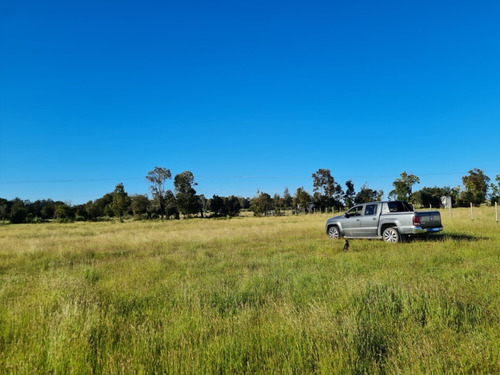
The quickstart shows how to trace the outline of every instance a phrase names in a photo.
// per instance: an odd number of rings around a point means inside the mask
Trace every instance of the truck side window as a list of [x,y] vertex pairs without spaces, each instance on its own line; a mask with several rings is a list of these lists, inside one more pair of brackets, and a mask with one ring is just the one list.
[[376,214],[377,210],[377,205],[367,205],[365,209],[365,213],[364,214],[365,216],[372,215]]
[[360,216],[362,212],[362,206],[356,206],[348,210],[346,214],[349,216]]

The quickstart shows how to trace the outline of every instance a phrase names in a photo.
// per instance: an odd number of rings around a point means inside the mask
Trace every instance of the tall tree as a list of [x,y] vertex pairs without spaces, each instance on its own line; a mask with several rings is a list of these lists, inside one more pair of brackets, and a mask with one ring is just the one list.
[[111,217],[115,215],[112,209],[113,195],[112,193],[106,193],[104,196],[96,200],[95,201],[95,207],[98,212],[98,217],[107,216]]
[[78,221],[85,221],[89,219],[84,204],[80,204],[73,206],[73,207],[75,214],[75,220]]
[[400,174],[400,178],[397,178],[393,183],[395,190],[389,194],[391,195],[395,194],[398,200],[405,201],[409,201],[410,197],[412,193],[412,186],[416,183],[420,183],[420,178],[412,174],[407,174],[405,171]]
[[28,210],[27,210],[25,202],[19,198],[15,198],[12,202],[12,204],[10,210],[10,219],[11,223],[15,224],[22,223],[26,222],[27,218]]
[[95,203],[96,202],[91,201],[87,201],[89,202],[85,203],[84,208],[86,212],[88,220],[95,220],[100,216],[100,212],[99,209]]
[[376,200],[377,195],[377,191],[370,189],[367,185],[363,185],[361,189],[356,195],[354,200],[356,204],[371,202]]
[[131,203],[130,207],[134,215],[135,216],[139,218],[143,215],[147,215],[149,218],[150,210],[150,202],[147,196],[145,195],[136,194],[131,197]]
[[213,213],[211,214],[216,217],[220,216],[224,216],[228,215],[225,209],[224,199],[223,198],[218,196],[219,195],[213,195],[213,196],[208,202],[208,206],[209,210]]
[[194,175],[189,171],[184,171],[174,177],[174,185],[176,196],[177,204],[177,208],[180,213],[186,216],[190,216],[199,212],[199,201],[196,195],[196,190],[192,187],[198,185],[194,180]]
[[334,200],[333,198],[329,198],[325,195],[321,195],[319,192],[315,192],[312,197],[312,201],[314,205],[315,210],[320,210],[321,212],[326,209],[330,207],[334,204]]
[[298,212],[302,212],[306,213],[312,201],[312,198],[310,194],[306,191],[305,191],[303,187],[299,187],[296,191],[296,192],[293,198],[293,203]]
[[165,183],[167,179],[171,179],[171,170],[156,166],[153,170],[148,172],[146,179],[151,183],[150,188],[152,195],[153,199],[157,202],[159,208],[160,216],[163,218],[166,212],[165,194],[166,192],[165,187]]
[[343,190],[340,184],[335,183],[334,186],[333,195],[331,203],[337,207],[342,207],[342,202],[344,194]]
[[208,210],[208,203],[209,199],[208,199],[202,194],[198,196],[198,204],[202,218],[205,214]]
[[8,210],[9,205],[8,204],[8,200],[4,199],[5,198],[0,198],[0,219],[3,221],[5,221],[9,213],[9,208]]
[[165,212],[168,219],[172,217],[176,218],[174,219],[179,219],[179,214],[176,196],[174,194],[171,190],[167,190],[165,194]]
[[55,218],[59,220],[64,222],[69,221],[73,221],[75,218],[75,213],[76,215],[74,208],[70,206],[70,205],[64,202],[58,201],[59,202],[55,202]]
[[273,200],[274,210],[276,215],[280,215],[282,210],[284,209],[284,201],[282,197],[277,193],[275,195],[274,193]]
[[344,194],[344,205],[348,208],[352,207],[354,202],[355,194],[355,189],[352,180],[349,180],[345,182],[346,188],[347,188]]
[[130,199],[125,191],[123,183],[117,184],[113,193],[113,198],[111,206],[114,213],[119,219],[122,223],[124,214],[126,213],[130,205]]
[[249,209],[250,207],[250,198],[240,197],[238,199],[241,209]]
[[273,200],[269,194],[262,192],[260,193],[250,200],[250,210],[253,211],[255,216],[262,216],[267,214],[267,212],[272,211],[273,207]]
[[317,169],[319,170],[312,174],[313,182],[313,191],[319,193],[319,196],[315,194],[316,196],[315,201],[322,206],[335,206],[339,207],[342,206],[343,195],[344,195],[342,188],[334,179],[331,175],[330,170],[326,169]]
[[495,179],[496,185],[495,183],[491,183],[490,187],[491,191],[490,198],[492,204],[496,202],[499,202],[500,198],[500,174],[498,175],[496,175]]
[[376,197],[376,201],[382,201],[384,195],[384,191],[380,189],[380,190],[377,191]]
[[331,175],[330,170],[326,169],[317,169],[319,170],[312,174],[313,182],[313,192],[318,192],[322,195],[325,195],[330,198],[332,197],[334,193],[335,183],[333,178]]
[[439,207],[441,204],[441,197],[449,195],[449,191],[445,188],[433,187],[423,187],[422,189],[412,194],[412,202],[413,202],[424,207],[429,207],[429,205],[435,207]]
[[462,181],[464,185],[466,190],[464,194],[466,198],[464,200],[477,206],[485,202],[487,192],[489,187],[488,185],[490,178],[483,173],[483,171],[477,168],[468,171],[469,175],[462,177]]
[[226,209],[227,207],[227,212],[229,216],[235,216],[239,215],[240,211],[241,208],[239,199],[233,195],[232,195],[225,200]]
[[54,218],[55,210],[54,202],[50,199],[46,200],[44,200],[40,211],[42,219],[52,219]]
[[282,199],[283,200],[284,208],[287,209],[291,207],[293,203],[293,199],[289,192],[289,191],[288,187],[285,187]]

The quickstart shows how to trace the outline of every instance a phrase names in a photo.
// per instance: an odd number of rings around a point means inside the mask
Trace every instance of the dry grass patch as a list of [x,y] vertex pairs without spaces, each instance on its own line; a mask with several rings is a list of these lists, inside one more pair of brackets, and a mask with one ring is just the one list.
[[429,241],[420,240],[392,245],[379,241],[352,240],[350,252],[342,252],[343,241],[331,242],[324,233],[325,215],[258,218],[248,217],[225,220],[189,220],[153,222],[0,225],[0,373],[332,373],[498,373],[500,345],[500,269],[500,232],[488,208],[481,208],[471,223],[468,210],[454,210],[452,219],[442,212],[445,232]]

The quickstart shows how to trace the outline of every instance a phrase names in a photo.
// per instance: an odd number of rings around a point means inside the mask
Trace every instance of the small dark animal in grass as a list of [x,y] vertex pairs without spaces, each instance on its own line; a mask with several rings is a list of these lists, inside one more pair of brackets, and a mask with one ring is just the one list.
[[343,248],[343,251],[348,251],[349,247],[349,242],[350,241],[346,240]]

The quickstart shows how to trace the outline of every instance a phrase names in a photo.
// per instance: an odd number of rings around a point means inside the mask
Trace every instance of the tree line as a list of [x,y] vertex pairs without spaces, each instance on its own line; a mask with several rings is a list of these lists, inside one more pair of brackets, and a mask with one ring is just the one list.
[[[172,179],[171,170],[161,167],[156,167],[145,176],[149,184],[151,198],[146,194],[135,194],[130,196],[125,190],[123,183],[117,184],[114,190],[97,199],[84,204],[74,205],[49,199],[32,201],[17,198],[10,200],[0,198],[0,220],[15,223],[34,223],[54,220],[63,222],[74,221],[124,220],[130,218],[143,220],[156,219],[175,219],[195,217],[231,217],[239,215],[241,210],[249,210],[257,216],[272,215],[280,215],[287,211],[297,214],[318,211],[346,209],[356,204],[384,199],[383,190],[373,190],[364,184],[357,193],[351,179],[342,185],[336,182],[329,169],[319,169],[312,174],[313,194],[300,187],[296,190],[293,197],[286,186],[282,195],[276,193],[272,197],[267,193],[258,191],[253,198],[232,196],[224,197],[213,195],[210,199],[195,191],[196,183],[192,172],[185,171],[173,176],[173,190],[167,188],[167,181]],[[393,182],[394,189],[387,194],[388,199],[407,201],[418,207],[441,206],[441,196],[450,196],[455,207],[492,203],[500,201],[500,175],[496,175],[494,182],[479,169],[475,168],[462,177],[463,187],[426,187],[414,192],[413,187],[421,182],[419,177],[404,171]]]

